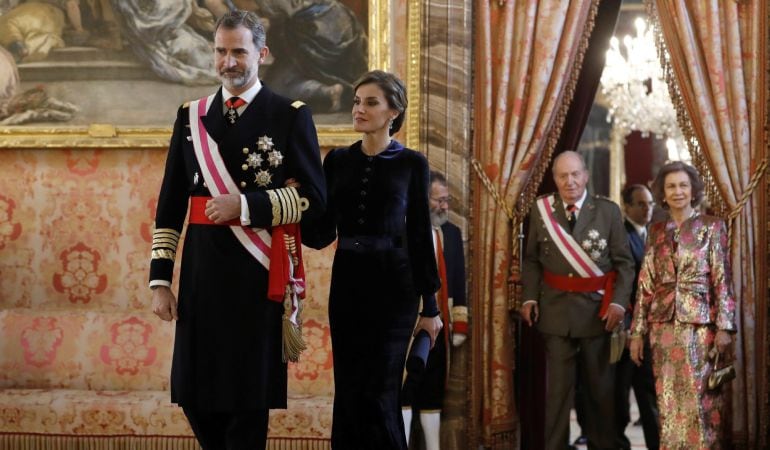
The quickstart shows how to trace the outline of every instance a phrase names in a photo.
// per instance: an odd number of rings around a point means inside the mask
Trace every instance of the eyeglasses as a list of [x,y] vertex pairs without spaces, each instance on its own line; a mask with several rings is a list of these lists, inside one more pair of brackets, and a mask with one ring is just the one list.
[[452,199],[450,195],[445,197],[440,197],[438,198],[430,197],[430,201],[431,200],[439,204],[439,205],[444,204],[450,205],[449,204]]

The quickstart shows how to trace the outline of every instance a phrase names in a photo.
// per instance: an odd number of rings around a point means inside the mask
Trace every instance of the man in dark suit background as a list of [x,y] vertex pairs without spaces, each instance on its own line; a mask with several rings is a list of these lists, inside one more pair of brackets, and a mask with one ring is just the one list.
[[623,319],[628,305],[633,274],[633,263],[619,207],[608,199],[587,194],[588,173],[581,155],[572,151],[564,151],[553,160],[553,177],[559,193],[538,198],[530,213],[529,231],[522,272],[524,300],[520,312],[530,327],[534,322],[543,335],[546,347],[547,381],[545,437],[547,450],[562,450],[567,446],[569,435],[569,417],[578,358],[586,392],[587,409],[585,430],[589,448],[606,449],[614,448],[614,366],[610,364],[610,334]]
[[[645,338],[644,347],[644,357],[642,365],[638,367],[630,360],[628,348],[624,351],[616,366],[616,440],[617,448],[630,449],[631,445],[629,440],[625,435],[625,429],[630,421],[629,391],[632,385],[639,410],[646,444],[649,449],[657,450],[659,446],[659,425],[654,378],[651,365],[651,353],[649,341]],[[635,265],[635,276],[631,291],[630,304],[624,320],[625,329],[629,329],[634,306],[636,302],[637,280],[644,255],[647,227],[652,218],[654,203],[651,192],[645,185],[634,184],[626,187],[622,193],[623,207],[626,218],[624,224]]]
[[461,231],[458,227],[448,221],[449,205],[450,197],[446,178],[440,172],[430,171],[430,213],[434,236],[434,244],[441,283],[437,298],[444,325],[437,338],[434,348],[430,351],[425,371],[420,379],[415,379],[408,374],[403,387],[402,398],[402,409],[408,443],[413,411],[419,411],[420,422],[425,440],[425,450],[440,450],[440,414],[442,410],[450,359],[450,345],[458,347],[466,341],[468,327],[468,312],[466,300],[466,285],[464,252]]
[[[282,338],[284,303],[293,300],[292,296],[283,297],[288,285],[296,294],[298,290],[286,280],[300,276],[295,224],[324,212],[326,191],[315,127],[309,110],[303,103],[278,96],[260,83],[257,70],[268,54],[264,29],[255,13],[231,10],[216,23],[214,50],[215,66],[223,85],[214,95],[180,106],[171,141],[157,207],[150,268],[153,310],[163,321],[177,320],[171,376],[171,401],[180,405],[203,449],[262,449],[266,447],[269,408],[286,408],[287,369]],[[170,289],[176,252],[190,201],[190,212],[180,272],[179,302]]]

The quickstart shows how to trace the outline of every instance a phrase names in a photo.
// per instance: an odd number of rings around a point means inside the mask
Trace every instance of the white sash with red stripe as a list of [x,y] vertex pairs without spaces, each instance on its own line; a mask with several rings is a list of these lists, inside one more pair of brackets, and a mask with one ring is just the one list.
[[[201,117],[205,116],[215,96],[211,95],[191,102],[189,108],[189,119],[194,150],[204,179],[209,190],[213,196],[233,193],[240,194],[239,188],[227,170],[216,143],[205,130]],[[230,228],[238,240],[253,257],[269,271],[270,259],[271,234],[266,230],[235,225]]]
[[582,277],[596,277],[603,276],[604,273],[596,264],[578,243],[558,222],[555,216],[552,205],[554,201],[554,194],[538,199],[537,206],[542,218],[544,219],[545,226],[548,233],[559,250],[573,269]]

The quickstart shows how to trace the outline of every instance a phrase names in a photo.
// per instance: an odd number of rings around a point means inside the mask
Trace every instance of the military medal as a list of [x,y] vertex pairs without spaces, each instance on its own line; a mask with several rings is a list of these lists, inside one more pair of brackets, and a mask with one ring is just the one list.
[[263,160],[262,156],[255,152],[253,152],[248,155],[246,159],[246,163],[247,163],[249,167],[251,167],[255,169],[259,168],[262,164]]
[[257,142],[258,149],[261,151],[265,151],[266,152],[272,149],[274,145],[271,137],[265,135],[261,137],[260,137]]
[[268,153],[268,160],[269,164],[273,167],[277,167],[281,165],[282,163],[283,156],[281,152],[277,150],[274,150]]
[[227,114],[227,118],[231,124],[234,124],[238,116],[237,111],[234,109],[228,109]]
[[261,187],[265,187],[269,185],[272,181],[272,177],[271,173],[266,170],[260,170],[256,173],[254,182]]

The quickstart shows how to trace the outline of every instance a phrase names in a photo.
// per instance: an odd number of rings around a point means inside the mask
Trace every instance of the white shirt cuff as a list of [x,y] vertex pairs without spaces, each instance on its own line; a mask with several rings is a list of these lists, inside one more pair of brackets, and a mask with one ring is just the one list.
[[537,301],[535,300],[528,300],[524,302],[523,301],[522,306],[523,306],[529,303],[537,303]]
[[151,280],[149,284],[150,289],[151,288],[155,286],[165,286],[170,288],[171,286],[171,282],[166,280]]
[[250,217],[250,213],[247,202],[245,194],[240,194],[241,200],[241,210],[240,221],[242,226],[249,226],[251,223]]

